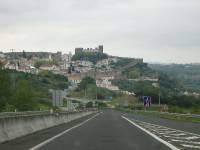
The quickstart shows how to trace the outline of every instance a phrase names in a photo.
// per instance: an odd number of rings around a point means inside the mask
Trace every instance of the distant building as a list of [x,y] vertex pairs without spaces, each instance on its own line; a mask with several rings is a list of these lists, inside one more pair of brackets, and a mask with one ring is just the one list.
[[69,62],[71,62],[72,57],[72,53],[71,52],[68,54],[63,54],[62,57],[62,61]]
[[40,67],[41,70],[46,70],[50,71],[54,70],[58,70],[57,66],[56,65],[48,64],[42,64]]
[[121,91],[123,94],[135,96],[136,94],[133,92],[125,91]]
[[79,53],[80,52],[94,52],[103,53],[103,45],[99,45],[98,47],[94,48],[85,48],[87,49],[81,48],[75,48],[75,54]]
[[12,63],[8,62],[7,65],[6,63],[4,67],[7,69],[16,70],[18,70],[18,65],[16,63]]
[[82,77],[78,75],[72,75],[68,77],[68,78],[72,85],[76,85],[80,83],[82,81]]
[[74,66],[79,67],[92,67],[93,65],[93,63],[89,61],[82,61],[76,60],[78,61],[74,61],[73,64]]
[[58,61],[58,62],[62,60],[62,52],[58,51],[59,52],[55,53],[52,54],[53,60]]
[[107,66],[105,67],[109,66],[109,59],[105,59],[101,60],[96,63],[96,67],[101,68],[103,66]]
[[99,45],[99,52],[103,53],[103,45]]
[[99,87],[106,88],[110,90],[117,91],[119,90],[118,86],[116,86],[112,85],[112,82],[110,80],[114,79],[114,77],[103,77],[101,78],[96,80],[96,84],[98,88]]
[[39,70],[36,68],[32,66],[26,66],[28,65],[24,66],[20,66],[17,71],[26,73],[37,74],[39,73]]
[[72,57],[72,53],[68,53],[70,54],[63,54],[62,56],[62,60],[60,64],[60,66],[62,70],[68,70],[70,66]]
[[75,48],[75,54],[76,54],[83,51],[83,48]]

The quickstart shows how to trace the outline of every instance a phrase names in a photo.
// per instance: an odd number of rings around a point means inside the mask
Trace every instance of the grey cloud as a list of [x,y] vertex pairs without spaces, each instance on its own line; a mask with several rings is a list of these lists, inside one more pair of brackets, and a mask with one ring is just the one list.
[[[11,48],[33,50],[51,50],[62,49],[66,51],[73,50],[74,47],[79,46],[91,47],[100,44],[104,44],[108,52],[114,55],[131,56],[143,57],[147,61],[176,61],[180,62],[193,61],[198,61],[197,56],[200,58],[200,22],[199,18],[200,10],[200,1],[196,0],[137,0],[51,0],[0,0],[0,49],[7,50]],[[170,52],[165,56],[161,55],[166,51]],[[179,58],[179,54],[184,50],[183,56]],[[178,57],[174,57],[168,58],[173,55]]]

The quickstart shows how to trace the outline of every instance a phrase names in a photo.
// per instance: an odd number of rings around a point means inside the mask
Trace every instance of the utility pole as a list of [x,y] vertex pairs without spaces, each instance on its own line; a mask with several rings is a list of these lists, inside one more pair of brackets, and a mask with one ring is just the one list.
[[158,94],[159,104],[160,107],[161,103],[161,99],[160,96],[161,98],[160,94],[161,96],[160,91],[160,83],[158,86]]
[[159,107],[161,105],[160,98],[160,88],[159,91]]
[[[96,81],[96,65],[95,67],[95,83]],[[97,99],[97,84],[96,86],[96,101]]]

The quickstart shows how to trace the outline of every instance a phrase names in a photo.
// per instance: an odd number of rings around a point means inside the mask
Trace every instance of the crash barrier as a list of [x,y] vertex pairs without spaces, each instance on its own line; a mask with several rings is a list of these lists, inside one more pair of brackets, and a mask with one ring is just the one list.
[[45,129],[62,124],[66,123],[79,118],[95,113],[97,113],[97,110],[85,110],[83,111],[63,112],[50,112],[52,111],[46,112],[30,112],[16,113],[0,115],[0,143],[4,142],[23,136],[39,131]]

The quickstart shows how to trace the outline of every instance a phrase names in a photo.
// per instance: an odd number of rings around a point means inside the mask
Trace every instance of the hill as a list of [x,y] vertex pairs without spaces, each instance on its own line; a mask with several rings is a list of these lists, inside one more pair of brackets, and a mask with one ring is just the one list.
[[183,85],[186,89],[187,90],[193,92],[200,92],[200,64],[170,64],[166,65],[160,64],[151,64],[148,66],[157,71],[159,71],[165,73],[171,77],[172,78],[179,80]]

